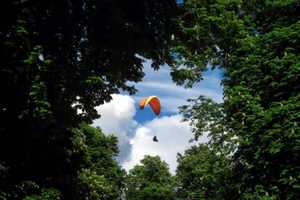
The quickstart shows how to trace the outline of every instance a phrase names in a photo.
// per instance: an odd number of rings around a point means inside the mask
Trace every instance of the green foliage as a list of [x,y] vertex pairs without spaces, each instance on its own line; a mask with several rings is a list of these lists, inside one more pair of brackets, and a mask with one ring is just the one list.
[[59,200],[61,199],[61,195],[59,191],[57,189],[51,188],[40,187],[38,184],[32,181],[23,181],[18,184],[14,186],[10,193],[0,192],[0,199],[6,200],[13,199],[32,200]]
[[[193,127],[195,141],[208,132],[211,141],[207,144],[194,147],[179,157],[178,180],[180,194],[184,198],[191,198],[232,199],[299,199],[300,177],[299,157],[300,145],[300,86],[300,5],[298,0],[248,0],[187,0],[178,11],[175,6],[175,1],[89,1],[85,0],[71,1],[16,1],[4,0],[0,8],[0,88],[2,92],[0,103],[0,198],[8,199],[119,199],[123,191],[124,173],[113,158],[118,153],[116,137],[102,135],[101,131],[84,124],[78,125],[85,120],[88,124],[98,115],[94,107],[111,100],[111,94],[123,90],[132,94],[136,89],[127,83],[141,81],[143,76],[142,60],[138,55],[153,59],[153,67],[157,69],[165,62],[172,65],[172,77],[175,82],[189,87],[202,79],[201,75],[207,65],[223,68],[224,103],[218,104],[204,97],[193,100],[191,106],[182,107],[182,111]],[[137,166],[128,174],[125,193],[129,199],[175,199],[174,178],[169,174],[167,165],[156,157],[145,157],[141,166]],[[178,19],[174,20],[174,14],[179,14]]]
[[130,170],[128,175],[126,178],[126,188],[125,192],[126,196],[126,199],[131,200],[171,200],[175,199],[175,195],[174,180],[169,172],[169,168],[165,162],[160,160],[158,156],[153,157],[149,156],[145,156],[143,160],[141,161],[141,165],[137,165],[132,169]]
[[62,199],[59,197],[61,196],[59,191],[55,189],[42,189],[41,194],[39,195],[28,196],[23,199],[24,200],[58,200]]
[[[48,101],[47,100],[47,91],[45,83],[43,81],[39,80],[39,77],[36,77],[31,86],[29,94],[29,100],[31,104],[32,108],[32,115],[34,118],[41,119],[46,119],[51,120],[52,116],[51,117],[50,105]],[[19,116],[22,117],[24,116]]]
[[117,138],[113,136],[107,136],[102,133],[101,130],[90,126],[83,122],[78,129],[74,129],[75,134],[72,139],[74,148],[73,156],[77,158],[81,169],[77,171],[77,175],[75,183],[76,184],[74,192],[75,193],[74,198],[81,199],[89,199],[94,200],[96,199],[111,200],[120,198],[123,188],[125,172],[120,167],[116,161],[115,158],[118,152],[117,142]]
[[[111,94],[123,91],[133,94],[136,90],[130,83],[141,81],[144,75],[141,56],[153,60],[153,68],[158,69],[160,64],[171,61],[169,51],[171,34],[174,30],[173,21],[176,5],[175,1],[121,1],[117,0],[107,1],[102,0],[98,1],[81,0],[71,1],[63,0],[29,1],[19,1],[3,0],[0,6],[0,88],[1,92],[0,105],[0,181],[1,195],[12,194],[14,187],[24,180],[29,180],[35,182],[41,187],[50,186],[60,191],[63,199],[79,199],[73,191],[78,180],[78,175],[83,169],[87,169],[108,181],[112,188],[112,199],[116,198],[120,188],[123,173],[112,159],[116,154],[116,139],[112,137],[107,137],[89,130],[84,131],[78,130],[79,124],[84,121],[89,123],[98,116],[95,107],[111,100]],[[28,193],[28,198],[32,196]]]
[[230,159],[226,157],[223,153],[217,151],[205,144],[201,144],[197,146],[194,146],[186,151],[184,155],[178,155],[178,165],[176,173],[177,183],[177,194],[179,198],[186,199],[233,199],[233,194],[229,192],[232,190],[230,180],[231,174],[231,170]]
[[87,199],[92,200],[108,200],[113,199],[112,189],[112,185],[104,178],[104,176],[99,175],[95,172],[88,169],[84,169],[79,173],[78,177],[78,181],[77,186],[79,191],[78,192],[78,199],[83,199],[83,200]]
[[[223,114],[217,116],[217,121],[210,116],[215,116],[217,105],[196,100],[194,106],[186,108],[186,117],[192,120],[196,139],[206,131],[213,135],[210,146],[212,148],[224,149],[222,143],[215,143],[215,138],[224,138],[224,134],[236,140],[225,140],[225,144],[233,142],[233,149],[231,157],[232,173],[232,183],[235,189],[232,199],[299,199],[299,174],[300,170],[298,162],[299,158],[300,140],[299,123],[300,89],[299,84],[300,72],[299,48],[300,40],[299,36],[300,8],[299,1],[294,0],[278,1],[255,1],[225,0],[203,1],[188,0],[179,20],[180,30],[174,48],[178,55],[178,67],[183,61],[195,72],[203,70],[207,64],[221,67],[224,71],[224,104],[219,106]],[[197,75],[192,81],[201,80],[201,73]]]
[[227,155],[234,151],[236,147],[237,139],[235,134],[227,125],[225,119],[224,107],[223,103],[217,103],[209,98],[202,96],[197,97],[199,98],[193,99],[189,99],[188,101],[191,105],[185,105],[180,107],[180,111],[184,117],[184,121],[188,121],[192,127],[192,131],[194,135],[194,140],[198,141],[199,137],[205,136],[210,138],[209,145],[214,147],[214,149],[222,152]]
[[232,199],[236,198],[235,187],[237,187],[233,184],[232,159],[232,154],[236,151],[238,144],[238,138],[226,123],[223,103],[217,103],[210,99],[200,95],[199,99],[189,99],[190,105],[185,105],[180,108],[181,113],[184,115],[185,121],[189,121],[194,135],[194,140],[198,141],[200,137],[208,137],[209,139],[208,143],[194,146],[186,151],[184,155],[178,155],[178,165],[176,175],[177,179],[178,197],[185,199]]

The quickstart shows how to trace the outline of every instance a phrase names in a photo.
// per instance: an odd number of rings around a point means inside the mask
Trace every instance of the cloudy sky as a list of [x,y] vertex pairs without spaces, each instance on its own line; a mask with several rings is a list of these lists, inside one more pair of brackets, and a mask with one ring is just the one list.
[[[120,154],[118,158],[121,165],[127,170],[131,169],[135,165],[146,155],[158,155],[169,164],[170,170],[174,174],[177,165],[176,158],[177,153],[182,153],[193,144],[188,141],[193,137],[188,122],[182,122],[182,117],[178,112],[178,106],[186,104],[187,98],[195,98],[200,95],[204,95],[212,98],[218,102],[222,102],[222,88],[220,84],[220,80],[222,76],[222,72],[218,69],[212,70],[207,70],[204,74],[204,80],[190,90],[176,85],[171,81],[169,66],[162,66],[159,71],[154,71],[150,66],[151,62],[146,60],[144,64],[145,76],[142,82],[135,85],[138,91],[135,95],[131,96],[124,93],[113,95],[113,100],[101,106],[97,107],[97,111],[101,114],[101,118],[95,120],[93,125],[98,126],[107,134],[115,134],[119,139]],[[155,95],[159,97],[161,102],[161,113],[159,117],[155,116],[152,112],[150,107],[146,107],[144,110],[140,110],[137,103],[144,97]],[[159,142],[152,142],[153,136],[157,136]],[[206,142],[206,138],[201,138],[202,142]]]

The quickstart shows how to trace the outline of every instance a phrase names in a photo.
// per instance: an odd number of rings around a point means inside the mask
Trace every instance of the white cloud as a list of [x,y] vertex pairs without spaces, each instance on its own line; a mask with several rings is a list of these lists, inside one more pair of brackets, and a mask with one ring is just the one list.
[[102,116],[98,119],[94,120],[92,125],[96,127],[100,127],[105,134],[112,134],[118,137],[119,143],[119,147],[121,151],[119,157],[120,161],[125,160],[130,150],[129,140],[130,134],[134,133],[137,123],[133,118],[136,112],[135,107],[135,101],[130,96],[124,95],[114,94],[111,101],[100,106],[96,107],[97,112]]
[[[170,74],[170,69],[167,65],[161,66],[160,71],[154,71],[150,66],[151,62],[147,59],[144,65],[144,71],[146,75],[141,83],[128,83],[135,85],[138,90],[137,94],[132,97],[125,95],[113,95],[113,101],[96,108],[100,115],[101,113],[101,118],[94,121],[93,126],[99,126],[105,133],[117,135],[119,142],[120,153],[119,160],[121,164],[126,170],[130,169],[140,161],[146,155],[158,155],[169,164],[171,172],[174,173],[177,165],[176,159],[177,153],[182,153],[192,145],[188,141],[193,137],[188,122],[182,122],[182,117],[178,114],[178,106],[187,104],[187,99],[192,98],[196,98],[201,95],[207,96],[218,102],[222,102],[222,88],[220,84],[221,75],[220,71],[213,71],[209,70],[203,74],[205,78],[198,85],[190,89],[186,89],[173,83]],[[153,121],[144,122],[150,119],[138,111],[137,116],[135,116],[136,112],[135,104],[142,98],[151,95],[157,95],[160,99],[161,103],[162,115],[172,113],[174,115],[155,118]],[[199,142],[206,142],[208,137],[203,135]],[[158,143],[151,141],[155,134],[158,138]]]
[[129,128],[135,127],[136,123],[133,119],[134,116],[136,112],[134,104],[135,104],[134,100],[130,97],[125,95],[113,94],[112,96],[112,100],[109,102],[100,106],[96,107],[97,112],[102,116],[98,119],[96,119],[93,123],[94,126],[99,126],[105,133],[116,134],[120,134],[121,131],[123,135]]
[[[192,137],[191,129],[188,122],[182,122],[182,117],[179,115],[173,115],[171,116],[166,116],[159,118],[153,120],[145,124],[139,126],[136,131],[135,137],[130,140],[130,144],[132,145],[130,160],[123,163],[123,167],[128,170],[135,166],[146,155],[158,155],[169,164],[171,173],[175,173],[177,165],[177,158],[176,160],[177,153],[182,153],[188,148],[192,145],[189,141]],[[156,135],[159,141],[160,142],[153,142],[151,138]],[[204,138],[199,142],[204,142],[207,140]]]
[[[93,126],[99,126],[105,134],[112,134],[118,136],[119,142],[120,154],[118,160],[125,169],[128,170],[135,166],[146,155],[158,155],[169,164],[171,173],[175,173],[177,165],[177,158],[176,160],[177,153],[182,153],[192,145],[189,141],[192,137],[191,129],[188,122],[182,122],[182,115],[175,115],[159,117],[147,122],[142,122],[139,124],[134,119],[136,112],[135,105],[136,103],[132,97],[125,95],[114,94],[112,100],[109,102],[96,108],[101,117],[93,122]],[[162,104],[165,104],[169,101],[174,101],[165,97],[165,99],[162,99]],[[160,142],[153,142],[152,138],[156,135],[159,141]],[[203,137],[201,142],[207,141],[206,137]],[[178,98],[176,101],[181,101]]]

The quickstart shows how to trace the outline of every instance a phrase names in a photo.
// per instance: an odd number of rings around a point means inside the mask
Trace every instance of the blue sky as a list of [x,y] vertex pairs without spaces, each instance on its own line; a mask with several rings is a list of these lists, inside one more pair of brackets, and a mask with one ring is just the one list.
[[[193,136],[189,122],[182,122],[182,117],[178,112],[178,107],[187,103],[187,99],[192,98],[196,98],[201,95],[207,96],[218,102],[222,102],[223,90],[220,83],[222,78],[222,71],[219,69],[211,70],[208,66],[208,70],[204,72],[202,81],[194,86],[193,88],[187,89],[172,82],[168,65],[161,66],[160,70],[155,71],[150,67],[151,61],[145,59],[144,66],[145,76],[141,82],[135,84],[138,91],[135,95],[131,96],[125,93],[118,94],[114,94],[112,101],[96,108],[101,117],[95,120],[93,125],[101,127],[105,134],[112,134],[118,137],[120,153],[118,159],[121,166],[127,170],[135,166],[146,155],[158,155],[169,164],[170,170],[174,174],[176,169],[177,163],[176,157],[178,153],[182,153],[192,145],[189,141]],[[150,95],[158,96],[161,102],[161,112],[160,116],[155,116],[148,105],[144,110],[139,110],[139,100]],[[156,143],[152,141],[154,135],[158,137],[159,142]],[[207,142],[207,137],[203,136],[199,142]]]
[[[204,95],[210,97],[218,102],[222,102],[222,93],[223,91],[220,82],[223,74],[220,69],[214,69],[208,68],[208,70],[204,72],[203,76],[204,78],[201,82],[197,83],[193,88],[187,89],[182,86],[177,86],[172,80],[170,74],[169,66],[166,65],[162,66],[160,70],[156,71],[150,67],[152,61],[146,60],[144,64],[145,76],[142,82],[135,84],[138,91],[133,97],[137,102],[144,97],[152,95],[158,96],[161,100],[161,116],[169,115],[173,115],[178,113],[178,107],[182,105],[186,104],[186,100],[190,98],[195,98],[201,95]],[[150,107],[147,107],[143,110],[138,109],[138,104],[136,104],[136,108],[137,112],[134,118],[138,122],[142,123],[148,120],[150,120],[156,117],[152,112]]]

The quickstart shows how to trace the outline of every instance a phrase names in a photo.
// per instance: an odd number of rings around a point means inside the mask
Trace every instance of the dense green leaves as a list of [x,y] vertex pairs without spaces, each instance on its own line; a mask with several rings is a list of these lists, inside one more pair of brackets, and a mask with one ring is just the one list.
[[202,79],[202,73],[208,65],[223,68],[224,103],[216,103],[204,97],[192,100],[191,105],[182,107],[182,112],[193,128],[195,141],[204,135],[208,135],[209,143],[196,145],[178,157],[177,185],[168,171],[168,166],[157,157],[146,157],[139,166],[130,171],[126,179],[125,193],[129,200],[175,199],[176,193],[179,198],[234,199],[299,199],[300,177],[299,157],[300,153],[300,85],[300,5],[298,0],[188,0],[177,10],[174,1],[126,1],[116,0],[34,1],[6,0],[0,4],[0,89],[2,93],[0,103],[0,199],[117,199],[124,195],[124,172],[113,159],[118,153],[116,137],[104,135],[101,131],[81,122],[89,123],[98,116],[95,107],[111,99],[111,94],[126,91],[132,94],[136,89],[127,83],[141,81],[143,76],[142,56],[153,60],[153,68],[158,69],[160,64],[167,63],[171,65],[173,81],[189,87]]
[[126,199],[131,200],[171,200],[175,199],[175,193],[174,180],[169,171],[168,165],[157,156],[153,157],[149,156],[145,156],[145,158],[141,161],[141,165],[136,165],[134,168],[130,170],[128,175],[126,179],[126,188],[125,192],[126,196]]
[[[88,179],[95,184],[105,178],[110,182],[113,177],[122,177],[119,167],[110,159],[117,153],[115,149],[116,139],[105,139],[94,132],[90,139],[90,131],[83,131],[75,130],[83,120],[89,123],[98,116],[94,107],[110,100],[112,93],[117,93],[123,90],[131,94],[135,92],[135,88],[127,83],[140,81],[144,75],[141,56],[154,60],[153,67],[157,69],[159,65],[165,62],[171,62],[168,49],[173,29],[173,19],[176,5],[174,1],[123,1],[119,0],[107,1],[80,0],[70,1],[66,0],[42,1],[29,0],[25,1],[11,0],[1,1],[0,16],[0,86],[1,93],[0,106],[0,189],[3,193],[9,193],[15,185],[28,180],[35,182],[41,187],[46,186],[53,187],[61,191],[63,199],[79,199],[73,192],[75,185],[85,185]],[[106,197],[112,199],[116,198],[120,185],[113,183],[111,188],[113,197]],[[88,173],[83,173],[82,169],[90,169]]]
[[222,153],[216,151],[205,144],[201,144],[193,147],[186,151],[184,155],[179,155],[178,160],[178,165],[176,173],[177,183],[177,194],[179,198],[186,199],[230,199],[234,198],[234,193],[232,193],[230,179],[231,175],[231,171],[230,160]]
[[74,151],[73,155],[80,166],[80,168],[77,172],[77,176],[75,179],[76,188],[74,191],[75,194],[73,198],[82,199],[99,199],[108,200],[117,199],[121,196],[123,188],[125,172],[120,167],[115,158],[118,152],[117,142],[117,138],[113,136],[105,136],[99,129],[91,127],[86,124],[81,124],[80,129],[75,129],[76,134],[72,139],[74,147]]
[[[299,47],[300,41],[299,34],[300,6],[299,1],[290,0],[282,1],[243,1],[237,0],[195,1],[191,0],[186,2],[186,8],[179,21],[182,31],[178,38],[177,52],[184,62],[192,62],[191,69],[195,71],[201,71],[209,63],[219,65],[224,71],[224,101],[222,105],[215,105],[196,100],[194,106],[184,108],[187,118],[192,120],[196,139],[206,131],[214,133],[220,138],[227,134],[238,142],[227,140],[227,144],[233,143],[234,150],[231,158],[233,187],[237,189],[234,193],[239,195],[231,199],[299,199],[299,174],[300,170],[298,162],[299,155],[299,95],[300,91],[299,82]],[[216,120],[210,116],[215,116],[215,111],[220,106],[223,114],[219,116],[219,130],[214,128]],[[209,145],[213,149],[224,149],[221,143],[214,143],[213,136],[210,143],[218,145]],[[201,33],[196,31],[201,29]]]
[[181,109],[186,121],[189,121],[194,135],[194,140],[197,141],[202,137],[206,137],[210,140],[204,144],[199,144],[189,149],[182,155],[179,154],[178,159],[178,165],[176,173],[178,190],[177,193],[178,197],[185,199],[236,199],[238,195],[233,180],[234,182],[233,171],[232,156],[239,144],[236,134],[226,123],[225,117],[224,106],[222,103],[217,103],[210,99],[202,96],[198,98],[189,100],[190,105],[182,106]]
[[41,187],[37,184],[36,183],[29,180],[25,181],[23,181],[20,183],[12,187],[10,192],[8,193],[4,192],[0,192],[0,199],[3,200],[15,199],[30,200],[60,200],[61,196],[60,192],[56,189],[52,188],[45,188]]
[[77,192],[78,194],[78,199],[85,199],[96,200],[101,199],[105,200],[114,199],[113,197],[114,195],[112,190],[112,186],[104,177],[104,176],[99,175],[94,171],[92,171],[88,169],[84,169],[79,173],[78,177],[78,181],[77,186],[79,191]]

